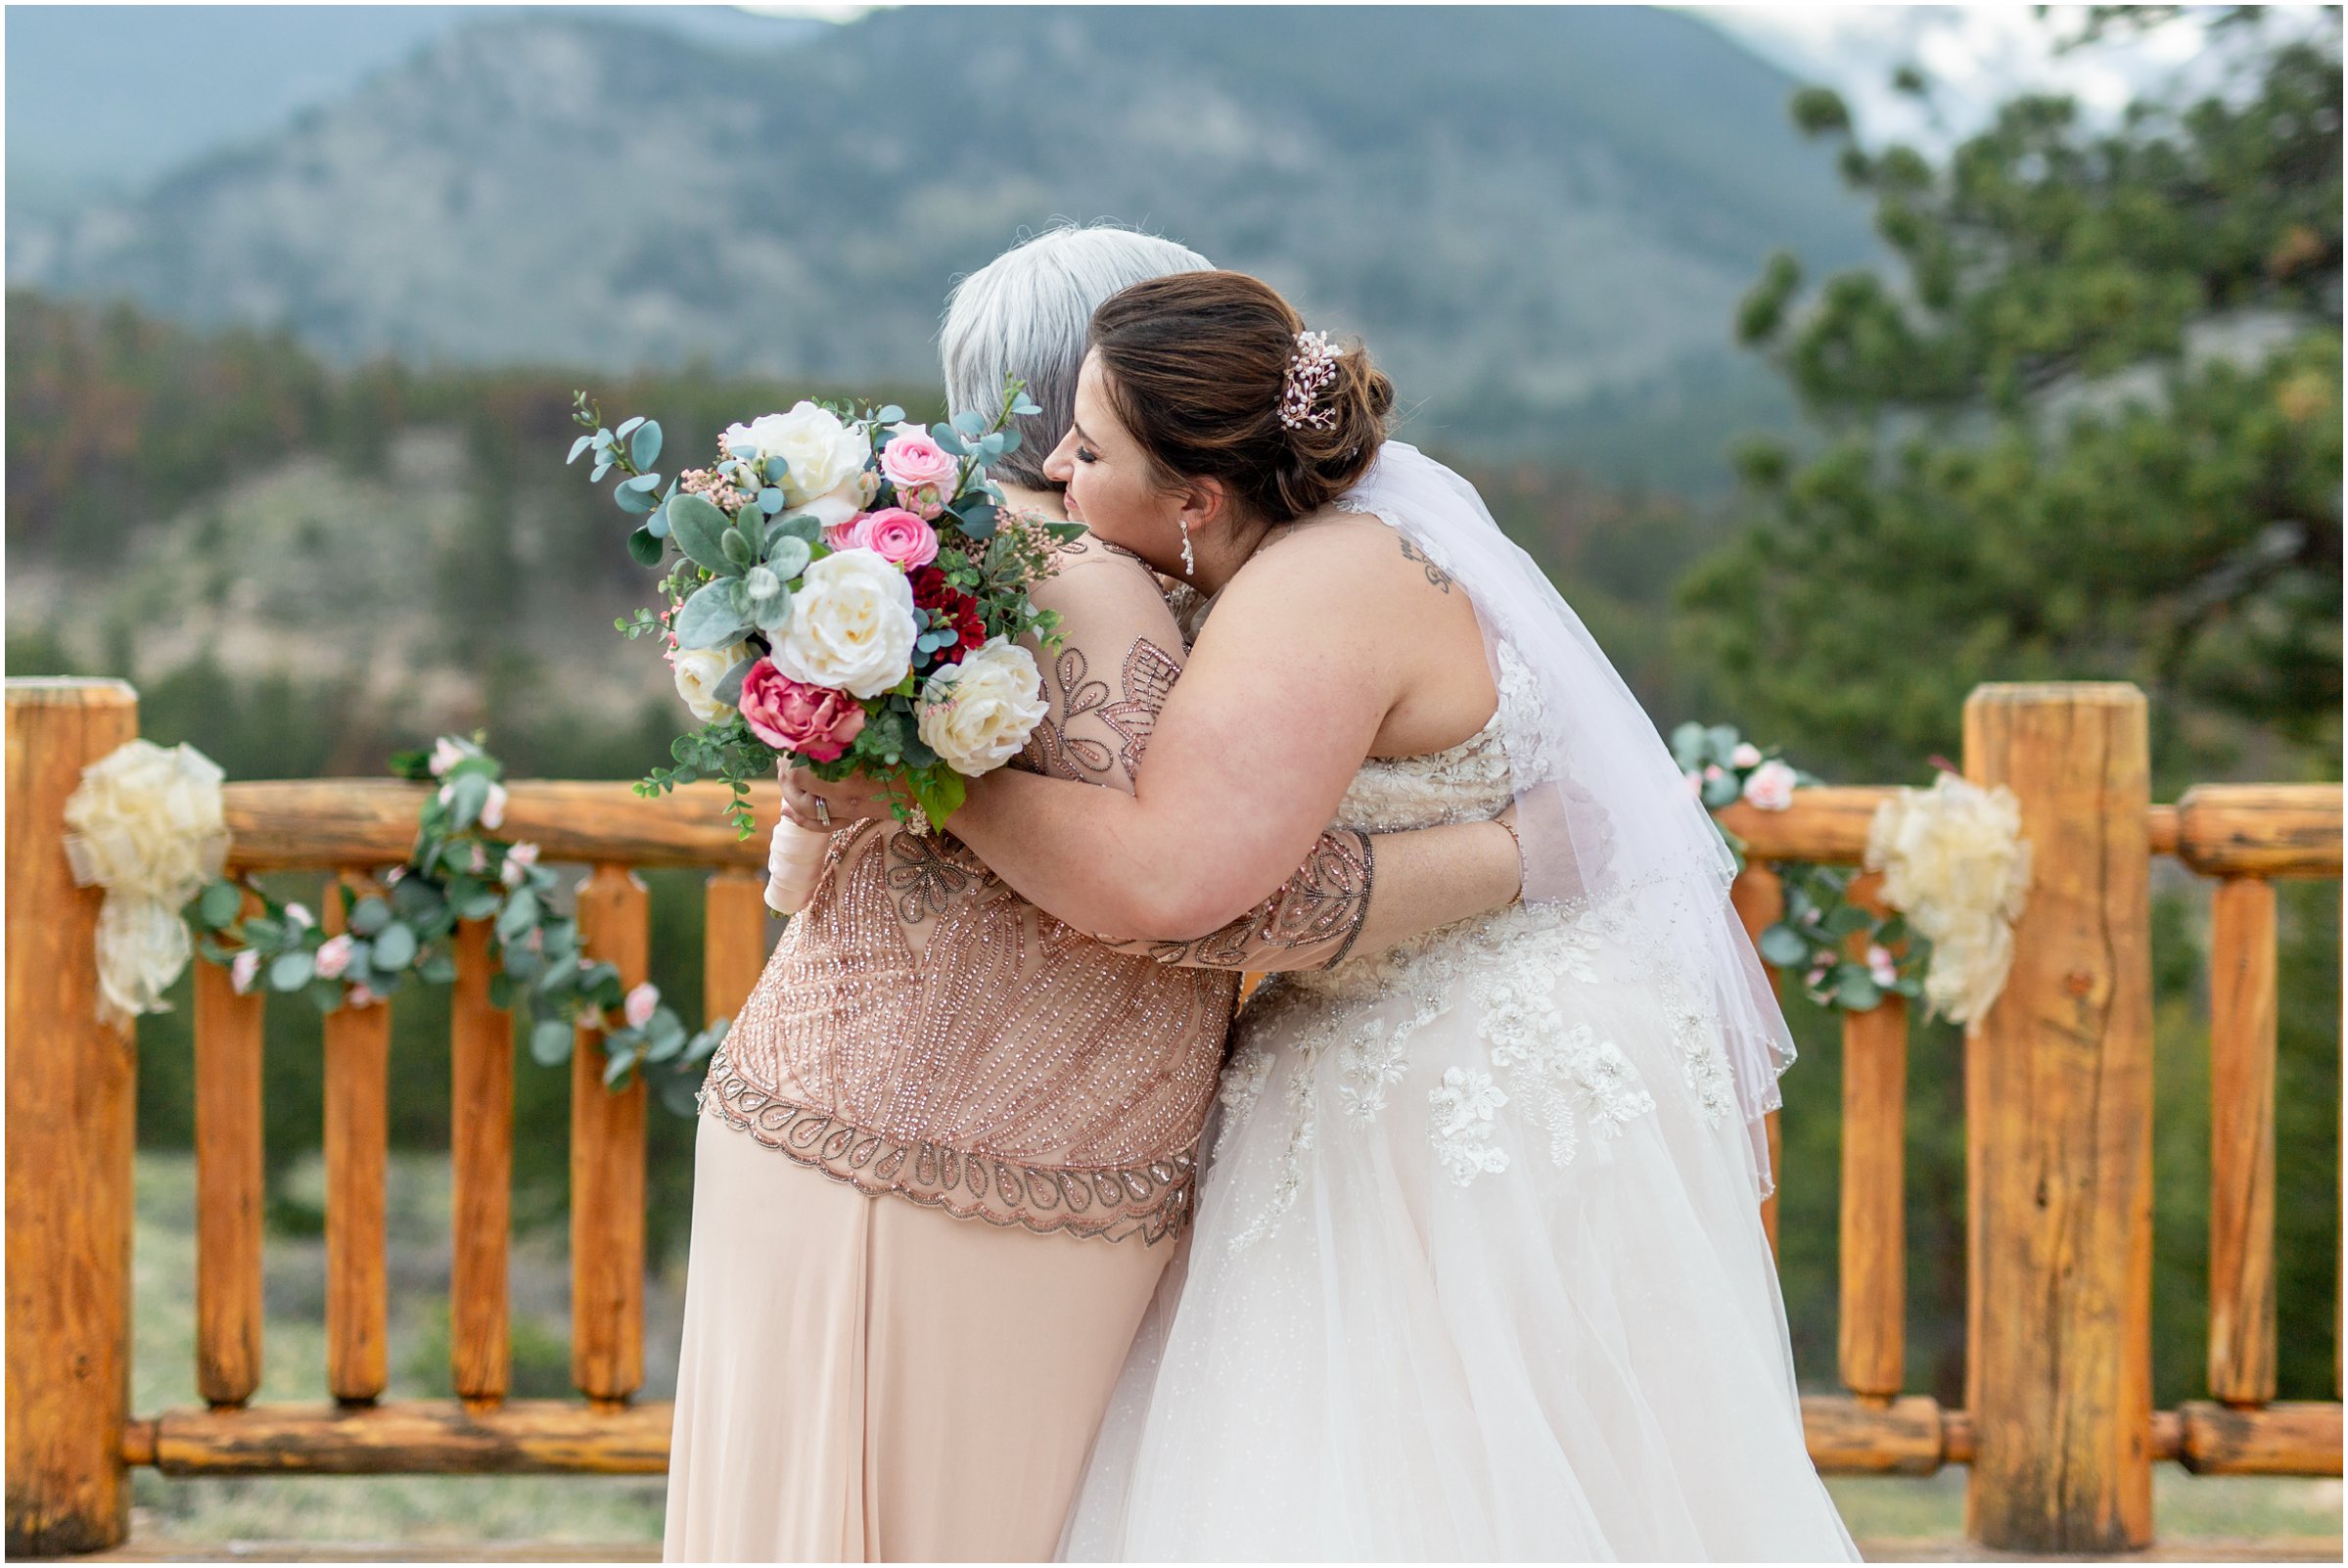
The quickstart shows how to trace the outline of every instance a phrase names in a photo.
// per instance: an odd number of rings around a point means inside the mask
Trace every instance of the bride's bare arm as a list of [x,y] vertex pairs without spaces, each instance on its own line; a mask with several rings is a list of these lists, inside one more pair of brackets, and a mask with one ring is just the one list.
[[[1171,964],[1265,971],[1322,968],[1353,952],[1366,953],[1506,902],[1517,891],[1521,871],[1512,835],[1493,823],[1470,823],[1376,836],[1332,829],[1317,835],[1271,892],[1217,929],[1172,941],[1148,925],[1111,925],[1101,940]],[[1037,589],[1037,600],[1063,615],[1064,641],[1055,653],[1036,648],[1049,711],[1017,764],[1023,777],[1082,795],[1130,794],[1143,753],[1153,746],[1159,717],[1184,668],[1183,645],[1172,615],[1141,566],[1085,540],[1068,554],[1057,576]],[[834,822],[874,808],[853,783],[817,787],[834,805]],[[795,818],[813,826],[809,774],[785,777],[784,805]],[[951,826],[959,837],[966,815],[958,812]]]
[[[1184,943],[1209,937],[1271,897],[1312,852],[1348,785],[1395,708],[1409,662],[1394,646],[1403,627],[1457,637],[1461,615],[1473,639],[1472,611],[1398,554],[1391,564],[1374,551],[1400,551],[1391,531],[1359,519],[1266,550],[1230,583],[1146,739],[1148,760],[1129,795],[1004,769],[975,781],[951,830],[1024,896],[1081,930]],[[1507,901],[1515,888],[1513,865],[1499,893],[1462,914]]]

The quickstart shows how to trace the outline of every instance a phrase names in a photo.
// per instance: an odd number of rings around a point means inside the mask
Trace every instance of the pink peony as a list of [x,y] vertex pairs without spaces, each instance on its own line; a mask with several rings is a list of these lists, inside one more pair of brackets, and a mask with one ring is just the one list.
[[907,572],[929,564],[938,554],[939,539],[930,525],[914,512],[896,507],[866,513],[853,521],[851,545],[869,549]]
[[352,938],[345,933],[331,938],[321,945],[314,957],[315,972],[320,978],[335,979],[345,973],[353,954],[354,943]]
[[232,989],[239,994],[248,993],[258,974],[261,955],[256,949],[245,948],[235,953],[230,966]]
[[937,518],[950,498],[958,472],[958,460],[944,450],[932,437],[915,425],[900,425],[881,454],[880,469],[896,488],[899,504],[927,520]]
[[769,659],[760,658],[745,677],[738,707],[753,732],[769,745],[819,761],[837,761],[865,725],[865,715],[860,706],[844,692],[792,680],[777,669]]
[[652,1021],[660,1000],[659,989],[650,982],[644,982],[630,990],[624,997],[622,1008],[627,1027],[640,1030]]

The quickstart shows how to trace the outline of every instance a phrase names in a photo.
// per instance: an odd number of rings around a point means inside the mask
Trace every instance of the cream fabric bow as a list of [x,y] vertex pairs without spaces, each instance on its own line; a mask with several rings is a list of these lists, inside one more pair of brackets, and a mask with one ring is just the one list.
[[106,888],[97,936],[100,1019],[121,1025],[139,1014],[169,1010],[161,995],[186,966],[193,948],[179,910],[207,883],[220,876],[231,841],[222,817],[222,768],[186,743],[169,749],[136,738],[84,768],[81,783],[66,805],[63,845],[75,885]]

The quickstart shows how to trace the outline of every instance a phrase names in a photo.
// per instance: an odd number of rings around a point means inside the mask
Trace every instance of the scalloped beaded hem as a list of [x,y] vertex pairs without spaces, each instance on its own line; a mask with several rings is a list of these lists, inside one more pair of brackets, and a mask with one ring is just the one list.
[[721,1048],[714,1055],[697,1102],[731,1127],[792,1160],[872,1196],[897,1196],[951,1216],[1004,1227],[1116,1242],[1138,1233],[1147,1245],[1178,1234],[1190,1215],[1196,1176],[1196,1148],[1136,1167],[1045,1169],[1024,1166],[933,1143],[901,1144],[827,1114],[781,1099],[736,1072]]

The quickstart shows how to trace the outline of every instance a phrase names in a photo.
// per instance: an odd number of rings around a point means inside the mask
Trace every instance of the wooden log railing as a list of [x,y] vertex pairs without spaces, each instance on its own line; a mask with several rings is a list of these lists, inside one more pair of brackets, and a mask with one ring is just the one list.
[[[2142,698],[2124,686],[1984,687],[1966,708],[1968,775],[2014,789],[2038,861],[2009,988],[1966,1041],[1969,1241],[1967,1408],[1948,1408],[1905,1385],[1904,1206],[1908,1016],[1898,998],[1844,1019],[1837,1371],[1844,1393],[1803,1399],[1811,1455],[1823,1471],[1918,1474],[1968,1464],[1968,1530],[1986,1545],[2030,1551],[2112,1551],[2150,1542],[2149,1464],[2172,1459],[2199,1472],[2339,1475],[2342,1407],[2332,1403],[2277,1402],[2274,1236],[2275,878],[2341,875],[2341,790],[2333,786],[2200,786],[2172,807],[2146,802]],[[451,1391],[447,1401],[386,1401],[385,1145],[389,1007],[423,1005],[419,992],[325,1020],[329,1371],[319,1404],[254,1405],[262,1369],[262,995],[236,996],[219,968],[196,964],[197,1386],[205,1407],[135,1416],[127,1405],[132,1106],[129,1040],[93,1014],[96,891],[71,888],[57,838],[79,769],[135,733],[135,696],[118,681],[8,683],[8,1548],[79,1552],[120,1543],[127,1523],[126,1465],[178,1474],[660,1471],[667,1461],[670,1407],[643,1401],[644,1095],[605,1090],[594,1038],[576,1041],[572,1107],[573,1400],[509,1400],[509,1246],[515,1054],[510,1016],[489,1004],[486,929],[460,928],[451,999]],[[2171,1412],[2150,1407],[2148,857],[2164,854],[2218,882],[2212,928],[2212,1174],[2209,1394]],[[763,967],[762,836],[737,841],[713,784],[650,802],[621,784],[517,781],[502,832],[592,871],[577,894],[583,945],[635,984],[648,967],[648,899],[634,867],[699,867],[705,886],[704,1002],[711,1015],[736,1013]],[[225,801],[235,867],[363,879],[406,857],[425,787],[392,781],[231,783]],[[1751,853],[1735,903],[1755,932],[1776,917],[1775,862],[1857,863],[1885,789],[1814,788],[1781,812],[1724,811]],[[770,784],[753,793],[762,829],[777,815]]]

